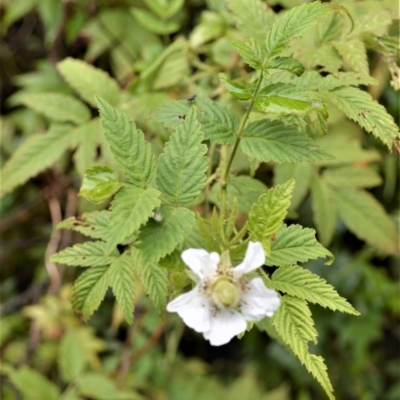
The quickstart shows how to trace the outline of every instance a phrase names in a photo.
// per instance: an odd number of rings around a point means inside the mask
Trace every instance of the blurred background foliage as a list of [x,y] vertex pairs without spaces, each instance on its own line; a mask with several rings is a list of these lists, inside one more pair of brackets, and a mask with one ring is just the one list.
[[[114,164],[106,150],[93,105],[88,104],[93,126],[73,147],[54,152],[49,165],[13,178],[15,183],[1,200],[1,309],[0,344],[1,368],[0,395],[2,399],[52,400],[99,399],[186,399],[307,400],[324,398],[321,390],[296,359],[281,345],[256,329],[220,348],[212,348],[200,336],[185,328],[179,320],[168,316],[162,321],[138,287],[134,325],[127,327],[111,295],[86,325],[70,306],[71,283],[79,276],[79,269],[58,269],[47,260],[51,254],[82,239],[79,234],[52,229],[63,219],[105,206],[91,204],[77,196],[84,169],[95,163]],[[57,71],[55,64],[68,57],[84,60],[114,77],[123,91],[123,109],[146,134],[157,155],[170,134],[163,126],[150,118],[153,110],[170,99],[183,99],[195,93],[217,98],[239,114],[244,106],[227,94],[216,75],[222,71],[232,78],[247,80],[251,71],[240,59],[229,41],[248,36],[262,39],[278,13],[305,2],[294,0],[241,1],[207,0],[3,0],[0,7],[1,25],[0,64],[2,105],[0,159],[2,167],[23,141],[47,131],[53,122],[28,96],[49,92],[75,96],[74,86]],[[320,339],[315,352],[324,357],[338,399],[400,399],[400,375],[399,280],[398,259],[380,231],[367,220],[365,224],[354,224],[342,213],[339,219],[319,213],[312,178],[315,174],[332,187],[359,186],[377,201],[398,227],[400,221],[398,153],[390,153],[378,140],[364,132],[335,108],[331,108],[328,135],[320,138],[320,144],[339,159],[336,165],[349,169],[338,173],[334,165],[304,165],[298,166],[261,164],[255,176],[269,186],[296,175],[297,182],[289,220],[299,220],[303,226],[317,227],[319,238],[336,256],[336,262],[329,268],[316,261],[306,266],[326,279],[363,314],[357,318],[312,307]],[[353,71],[374,76],[380,84],[364,88],[399,121],[399,101],[398,38],[398,2],[376,1],[336,1],[348,7],[357,26],[349,38],[343,21],[333,17],[303,39],[293,52],[308,69],[321,72]],[[239,173],[251,167],[243,155],[236,159],[233,169]],[[356,175],[359,168],[367,168],[369,172]],[[343,173],[350,174],[343,184]]]

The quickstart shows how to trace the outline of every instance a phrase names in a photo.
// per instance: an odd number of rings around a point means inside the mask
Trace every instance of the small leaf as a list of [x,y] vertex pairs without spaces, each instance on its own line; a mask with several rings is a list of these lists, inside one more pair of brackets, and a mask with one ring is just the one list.
[[116,250],[111,254],[107,256],[106,251],[106,245],[103,241],[88,242],[90,241],[81,244],[77,244],[72,247],[69,247],[55,254],[51,257],[51,261],[56,263],[69,265],[72,266],[99,266],[108,265],[112,263],[118,254]]
[[107,272],[109,283],[121,309],[126,321],[131,325],[133,322],[134,301],[135,295],[135,282],[133,260],[129,255],[125,253],[113,261]]
[[303,228],[299,225],[291,225],[289,226],[283,225],[280,229],[276,236],[276,238],[271,244],[271,254],[266,260],[266,265],[282,266],[299,262],[304,262],[313,259],[330,257],[326,264],[329,265],[333,262],[334,258],[331,252],[318,243],[315,237],[315,230],[310,228]]
[[323,109],[324,106],[322,102],[318,100],[318,95],[315,93],[307,91],[295,85],[291,84],[276,83],[265,87],[259,92],[255,101],[254,106],[261,111],[266,112],[304,115],[314,110]]
[[74,284],[71,296],[72,307],[77,312],[81,313],[86,322],[99,307],[106,294],[109,284],[108,270],[109,266],[103,265],[86,269],[77,279]]
[[304,161],[329,160],[333,158],[329,154],[319,148],[313,140],[293,127],[286,125],[279,121],[262,120],[252,122],[246,126],[240,144],[243,152],[252,158],[265,162],[273,161],[278,163],[287,162],[294,163]]
[[150,145],[145,140],[143,133],[137,129],[134,123],[130,121],[124,114],[112,107],[102,99],[98,98],[97,101],[99,106],[102,123],[104,128],[104,132],[114,157],[127,178],[134,185],[140,187],[145,188],[154,184],[156,176],[156,166],[154,157]]
[[81,233],[84,235],[92,238],[106,240],[109,234],[108,228],[110,217],[110,211],[105,210],[88,213],[84,213],[80,218],[75,217],[71,217],[57,224],[56,229],[68,229],[76,231]]
[[251,208],[249,215],[249,223],[248,227],[251,240],[260,241],[263,245],[264,250],[267,256],[270,256],[270,248],[273,235],[277,233],[282,225],[288,209],[290,205],[291,196],[294,185],[294,179],[270,189],[269,189],[267,193],[260,196],[257,203]]
[[124,400],[132,399],[132,396],[121,396],[122,394],[116,388],[114,383],[107,375],[93,372],[89,372],[80,377],[77,383],[80,394],[91,399],[100,400],[111,400],[109,399],[121,400],[126,399]]
[[149,221],[145,227],[141,231],[138,239],[142,242],[136,247],[142,251],[142,260],[144,265],[156,263],[163,257],[171,252],[183,241],[190,231],[195,222],[195,218],[194,213],[186,208],[175,208],[168,206],[162,205],[159,214],[162,221]]
[[169,141],[165,146],[163,154],[160,154],[157,178],[157,184],[163,195],[164,199],[175,205],[184,204],[194,200],[200,193],[204,186],[206,179],[206,173],[208,166],[208,161],[206,156],[207,148],[202,142],[203,138],[201,127],[196,118],[196,113],[193,107],[184,121],[171,136]]
[[266,53],[264,49],[256,40],[250,38],[243,41],[233,41],[232,44],[238,51],[240,55],[246,63],[256,70],[263,70],[263,63],[266,57]]
[[75,329],[71,328],[63,335],[60,344],[58,358],[58,363],[60,371],[63,381],[67,383],[71,382],[74,378],[78,376],[84,371],[87,362],[82,345],[81,346],[80,336]]
[[300,62],[293,58],[289,57],[276,57],[271,59],[266,67],[266,69],[275,69],[280,70],[287,71],[299,76],[302,75],[305,69],[303,65]]
[[308,270],[296,265],[287,265],[277,269],[273,274],[271,284],[274,289],[280,291],[307,301],[335,311],[336,310],[355,315],[361,315],[346,300],[337,293],[333,286],[329,285],[326,281]]
[[220,80],[224,85],[230,94],[234,97],[241,100],[247,100],[251,98],[253,93],[253,87],[252,85],[248,86],[234,82],[228,78],[226,74],[224,73],[219,73],[218,75]]
[[88,121],[91,117],[89,109],[80,101],[71,96],[59,93],[36,93],[25,96],[22,101],[25,105],[44,115],[50,119],[56,121],[65,122],[82,123]]
[[120,100],[120,89],[116,81],[110,77],[107,73],[90,65],[83,61],[77,59],[67,58],[57,64],[57,69],[70,86],[87,102],[94,107],[96,107],[95,96],[101,97],[102,98],[112,105],[117,105]]
[[117,192],[124,184],[118,180],[118,175],[113,169],[106,166],[94,166],[88,169],[87,169],[84,175],[79,195],[94,203],[101,203]]
[[153,213],[154,208],[160,205],[159,195],[159,191],[153,188],[143,189],[129,185],[123,188],[115,197],[112,203],[110,219],[108,230],[106,251],[110,252],[115,249],[116,245],[122,243],[124,239],[128,237],[138,230],[141,225],[145,223]]
[[202,126],[202,130],[204,134],[204,139],[208,139],[218,144],[232,144],[236,138],[236,131],[238,127],[238,124],[236,116],[229,112],[229,110],[223,105],[217,102],[212,101],[206,98],[196,101],[196,104],[199,110],[198,117],[199,121]]

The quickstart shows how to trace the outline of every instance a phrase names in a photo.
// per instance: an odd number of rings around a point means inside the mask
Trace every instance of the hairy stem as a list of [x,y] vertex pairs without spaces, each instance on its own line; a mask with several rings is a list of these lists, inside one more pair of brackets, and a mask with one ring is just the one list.
[[233,147],[231,154],[221,181],[221,212],[222,218],[225,218],[226,206],[226,201],[227,193],[226,195],[227,186],[227,182],[229,175],[230,169],[238,148],[245,127],[256,98],[262,82],[263,78],[263,71],[261,71],[257,83],[255,90],[250,101],[249,107],[247,109],[245,114],[242,119],[239,127],[236,133],[236,140]]

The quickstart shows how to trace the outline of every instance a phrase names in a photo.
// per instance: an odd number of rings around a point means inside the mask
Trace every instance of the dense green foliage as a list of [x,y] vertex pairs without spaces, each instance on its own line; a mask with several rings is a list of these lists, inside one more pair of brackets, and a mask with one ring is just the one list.
[[[400,395],[398,351],[400,338],[395,328],[400,316],[398,270],[400,208],[398,203],[400,135],[395,119],[399,117],[396,90],[400,90],[398,5],[391,1],[302,2],[294,0],[142,0],[97,1],[11,0],[2,4],[2,31],[5,48],[1,127],[1,209],[4,216],[0,229],[4,237],[2,247],[0,392],[3,399],[51,400],[108,399],[258,399],[262,400],[355,399],[395,399]],[[280,292],[281,304],[274,316],[248,325],[248,331],[223,348],[214,349],[165,310],[167,302],[192,286],[180,253],[189,247],[222,253],[228,249],[234,265],[242,261],[249,240],[262,242],[267,262],[261,273],[265,285]]]

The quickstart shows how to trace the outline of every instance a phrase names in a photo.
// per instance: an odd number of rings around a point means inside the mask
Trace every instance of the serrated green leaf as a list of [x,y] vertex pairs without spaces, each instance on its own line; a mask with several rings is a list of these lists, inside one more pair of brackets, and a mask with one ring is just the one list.
[[318,381],[330,399],[334,400],[333,389],[328,376],[325,364],[322,357],[313,355],[308,352],[308,347],[307,342],[312,341],[316,342],[317,333],[315,330],[310,311],[306,303],[302,300],[286,295],[281,298],[281,305],[271,319],[271,321],[277,332],[282,339],[289,347],[307,369]]
[[140,226],[146,222],[153,213],[154,208],[160,205],[159,194],[158,190],[152,188],[144,189],[128,185],[124,187],[115,197],[112,203],[108,231],[106,251],[109,252],[115,249],[116,245],[122,243],[123,240],[138,230]]
[[35,93],[23,97],[22,103],[38,112],[43,114],[51,120],[63,122],[83,123],[90,119],[91,115],[89,109],[82,102],[71,96],[59,93]]
[[230,94],[234,97],[240,100],[247,100],[251,98],[254,90],[253,85],[244,85],[233,81],[229,79],[225,73],[219,73],[218,75],[220,80],[224,85]]
[[51,261],[56,263],[69,265],[72,266],[102,266],[111,264],[118,255],[118,253],[115,249],[111,254],[107,255],[106,250],[106,243],[100,241],[88,242],[74,245],[73,247],[69,247],[55,254],[51,257]]
[[260,196],[257,203],[253,205],[250,211],[248,228],[251,240],[260,241],[262,244],[267,256],[269,256],[272,236],[278,232],[281,226],[289,208],[294,184],[294,180],[292,179],[284,184],[269,189],[267,193]]
[[202,130],[204,134],[204,139],[208,139],[218,144],[232,144],[236,138],[236,131],[238,127],[238,122],[236,116],[231,113],[225,106],[217,102],[212,101],[206,98],[195,101],[198,111],[198,119],[202,127]]
[[167,19],[173,15],[182,8],[183,4],[184,4],[184,0],[172,0],[167,2],[163,0],[153,1],[155,0],[144,0],[145,4],[161,19]]
[[336,168],[329,168],[324,170],[322,175],[325,181],[331,185],[335,187],[342,188],[369,188],[373,187],[378,186],[382,183],[382,179],[380,175],[373,169],[369,167],[365,166],[360,166],[353,165],[349,166],[344,166]]
[[274,23],[267,33],[265,41],[266,49],[269,57],[274,57],[292,46],[300,40],[305,33],[327,15],[332,12],[338,12],[345,11],[343,7],[337,5],[326,3],[314,2],[296,7],[288,11]]
[[298,86],[292,84],[274,83],[276,84],[269,85],[260,90],[254,103],[254,107],[264,112],[291,114],[304,115],[314,110],[317,110],[323,107],[323,103],[319,101],[317,93],[309,92]]
[[64,382],[69,383],[83,372],[86,366],[87,361],[85,356],[83,347],[80,340],[80,336],[75,329],[71,328],[63,335],[60,344],[58,358],[59,371]]
[[77,279],[74,284],[71,296],[72,307],[77,312],[81,313],[86,322],[99,307],[106,294],[109,284],[109,278],[107,273],[109,266],[103,265],[86,269]]
[[162,221],[149,221],[145,227],[141,231],[138,239],[142,242],[136,246],[142,253],[142,260],[144,265],[155,263],[163,257],[171,252],[183,241],[190,231],[195,222],[195,217],[193,212],[185,208],[174,208],[169,206],[161,205],[159,214]]
[[106,210],[102,210],[89,213],[85,213],[80,217],[71,217],[65,220],[60,222],[56,227],[58,229],[68,229],[76,231],[81,233],[86,236],[97,239],[102,239],[105,241],[108,237],[109,233],[108,229],[110,218],[111,211]]
[[266,265],[273,266],[281,266],[290,264],[294,264],[298,262],[304,262],[313,259],[330,257],[326,264],[329,265],[333,262],[334,258],[333,254],[319,243],[317,241],[315,237],[315,230],[310,228],[304,228],[298,224],[287,226],[284,224],[276,235],[275,239],[271,244],[271,254],[266,260]]
[[315,177],[312,179],[311,192],[313,216],[319,237],[319,239],[324,246],[328,246],[330,244],[334,234],[338,217],[335,196],[334,192],[328,187],[322,179]]
[[39,399],[44,400],[58,400],[60,397],[60,393],[57,386],[47,378],[37,371],[27,366],[22,366],[22,367],[14,371],[10,374],[10,378],[25,400],[35,400]]
[[163,154],[160,155],[158,162],[157,187],[161,190],[164,199],[175,205],[187,203],[195,199],[200,193],[204,186],[206,179],[206,173],[208,166],[208,161],[206,156],[207,148],[202,142],[203,138],[201,127],[196,118],[196,113],[193,107],[183,122],[171,136],[169,141],[165,146]]
[[156,166],[154,157],[150,145],[145,140],[143,133],[122,113],[112,107],[102,99],[98,98],[98,102],[100,113],[105,135],[109,144],[114,157],[127,178],[133,185],[144,188],[152,185],[156,178]]
[[238,51],[240,55],[246,63],[256,70],[263,70],[263,63],[266,57],[266,53],[264,48],[253,38],[249,38],[242,41],[233,41],[232,44]]
[[25,182],[29,179],[53,165],[62,155],[68,148],[72,147],[74,141],[73,132],[70,125],[64,124],[51,125],[46,134],[36,134],[31,136],[22,143],[7,161],[1,171],[2,182],[1,183],[1,196],[3,196]]
[[271,59],[266,67],[266,69],[274,69],[286,71],[293,73],[297,75],[302,75],[305,69],[302,63],[295,59],[290,57],[276,57]]
[[145,292],[147,294],[157,310],[160,316],[164,316],[166,308],[167,299],[168,293],[168,274],[166,269],[162,268],[156,264],[139,264],[135,266],[138,271],[140,279],[143,284]]
[[340,216],[348,228],[358,237],[364,240],[386,254],[394,254],[399,251],[397,240],[398,236],[395,225],[380,203],[369,193],[361,190],[353,189],[348,189],[336,190],[336,200]]
[[134,267],[132,258],[127,254],[125,253],[113,261],[107,272],[107,278],[119,305],[128,324],[133,324],[134,301],[135,293],[135,286]]
[[271,283],[273,288],[280,291],[307,301],[335,311],[336,310],[355,315],[361,315],[348,302],[345,298],[341,297],[333,287],[320,277],[305,269],[296,265],[287,265],[277,269],[273,274]]
[[[324,44],[319,47],[300,46],[294,54],[295,57],[300,59],[300,60],[304,65],[307,70],[311,70],[317,68],[322,72],[328,72],[332,73],[337,74],[340,68],[342,67],[343,61],[339,54],[334,47],[330,44]],[[309,71],[312,72],[318,72],[316,71]]]
[[372,133],[390,148],[391,148],[395,139],[400,137],[399,129],[396,125],[392,116],[388,113],[384,107],[371,98],[369,94],[356,88],[346,87],[342,87],[329,92],[326,96],[327,100],[331,101],[335,105],[351,119],[355,121],[368,132]]
[[95,95],[102,98],[112,105],[117,105],[120,100],[120,89],[116,81],[113,79],[104,71],[94,67],[81,60],[71,58],[67,58],[57,64],[57,68],[61,75],[67,82],[81,97],[84,100],[94,107],[96,106]]
[[329,154],[319,148],[313,140],[306,135],[301,133],[295,128],[291,126],[287,126],[280,121],[262,120],[252,122],[245,127],[240,145],[243,152],[252,158],[265,162],[272,161],[280,163],[285,162],[289,162],[294,163],[304,161],[328,160],[333,158]]
[[323,78],[317,86],[316,89],[323,90],[331,90],[340,87],[352,85],[352,86],[365,85],[375,85],[379,82],[374,78],[368,75],[362,75],[358,73],[354,72],[339,72],[334,75],[329,75]]
[[228,0],[228,5],[233,13],[236,20],[239,24],[240,30],[247,36],[255,39],[261,44],[263,44],[267,30],[271,26],[275,19],[275,15],[272,9],[267,6],[266,3],[259,0],[254,0],[250,2],[247,0]]
[[179,29],[179,23],[172,21],[165,21],[155,16],[151,13],[145,10],[137,8],[131,8],[130,11],[135,18],[139,23],[141,25],[145,28],[151,32],[161,35],[169,34],[175,32]]
[[334,46],[343,59],[346,65],[350,67],[350,69],[363,75],[369,75],[369,68],[367,54],[365,46],[362,41],[357,39],[352,40],[338,41],[333,43]]
[[101,166],[97,165],[87,169],[84,175],[79,195],[94,203],[101,203],[117,192],[123,185],[123,183],[119,181],[117,173],[113,169],[106,166]]
[[175,128],[183,122],[190,110],[191,106],[189,102],[185,100],[180,100],[176,101],[170,101],[166,103],[160,107],[155,111],[153,115],[155,120],[161,123],[165,126],[169,128]]

